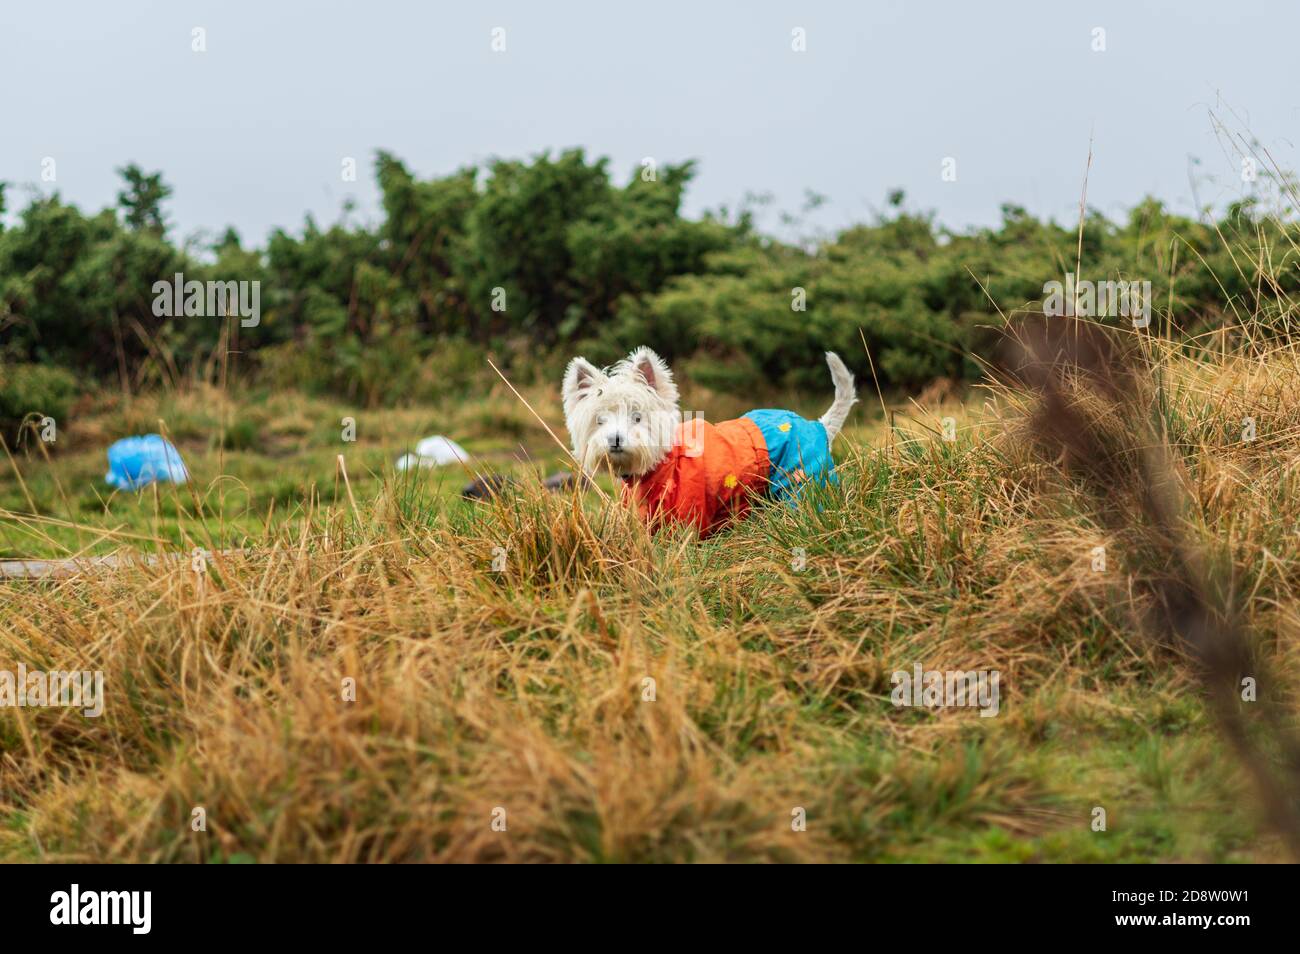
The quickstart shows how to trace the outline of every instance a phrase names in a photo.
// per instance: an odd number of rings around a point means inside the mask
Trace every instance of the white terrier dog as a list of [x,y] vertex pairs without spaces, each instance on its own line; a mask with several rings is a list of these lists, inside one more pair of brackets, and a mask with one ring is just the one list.
[[683,421],[676,387],[666,363],[652,350],[642,346],[611,368],[601,370],[579,356],[568,363],[562,387],[563,406],[576,460],[589,476],[605,466],[624,481],[623,498],[638,507],[653,525],[674,520],[692,525],[705,537],[747,511],[756,495],[788,500],[805,479],[825,483],[837,481],[829,449],[857,399],[853,376],[835,353],[825,353],[835,388],[835,400],[819,421],[810,421],[788,410],[754,410],[736,420],[710,425],[699,418]]

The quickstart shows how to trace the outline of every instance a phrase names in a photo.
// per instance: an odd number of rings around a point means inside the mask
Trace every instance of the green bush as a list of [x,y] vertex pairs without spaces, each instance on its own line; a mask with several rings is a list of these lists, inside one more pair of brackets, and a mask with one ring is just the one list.
[[[22,362],[58,364],[92,373],[129,375],[131,387],[217,373],[229,362],[270,384],[339,395],[368,406],[397,403],[469,384],[489,348],[516,381],[532,373],[542,356],[580,352],[597,361],[613,360],[639,344],[649,344],[714,388],[825,388],[824,350],[836,350],[865,382],[873,371],[883,387],[916,388],[938,378],[976,380],[1007,313],[1038,308],[1045,282],[1062,281],[1081,256],[1083,279],[1151,281],[1156,307],[1187,333],[1234,325],[1245,314],[1279,334],[1289,333],[1300,276],[1285,251],[1298,247],[1294,217],[1266,217],[1247,202],[1199,220],[1171,214],[1153,199],[1138,204],[1121,223],[1089,210],[1082,225],[1044,222],[1009,204],[998,227],[949,232],[893,194],[887,212],[815,243],[792,244],[755,234],[748,213],[685,218],[680,209],[694,169],[690,162],[637,171],[624,186],[615,183],[605,160],[573,150],[521,160],[499,160],[421,181],[389,153],[378,155],[377,176],[385,217],[376,225],[304,223],[300,235],[278,229],[263,249],[244,248],[232,230],[195,257],[169,239],[161,204],[170,192],[159,176],[128,166],[118,208],[87,215],[55,196],[33,198],[15,226],[0,230],[0,319],[5,355]],[[153,284],[181,270],[187,279],[260,282],[261,322],[244,328],[235,318],[154,316]]]
[[[620,354],[641,343],[649,344],[671,359],[688,359],[695,379],[727,391],[757,387],[825,388],[823,350],[836,350],[863,381],[873,372],[884,387],[916,389],[938,378],[977,380],[999,337],[1004,315],[1040,308],[1044,284],[1076,269],[1079,227],[1040,222],[1013,205],[1004,207],[1001,228],[955,233],[936,228],[931,217],[903,211],[900,196],[895,210],[808,249],[755,239],[707,256],[701,272],[672,277],[661,291],[630,302],[600,331],[591,347],[601,354]],[[1261,266],[1259,275],[1237,265],[1226,246],[1261,249],[1259,260],[1267,263],[1271,248],[1292,247],[1299,231],[1293,222],[1263,217],[1244,204],[1230,208],[1218,222],[1206,223],[1168,214],[1159,203],[1149,199],[1133,209],[1123,226],[1091,212],[1083,228],[1082,277],[1097,282],[1121,279],[1151,281],[1154,312],[1168,311],[1176,327],[1191,334],[1251,314],[1282,335],[1290,332],[1290,302],[1300,290],[1300,273],[1282,263]]]
[[15,439],[24,420],[30,415],[54,418],[57,427],[65,426],[70,405],[78,392],[79,384],[77,377],[61,367],[35,364],[0,362],[0,426],[7,439]]

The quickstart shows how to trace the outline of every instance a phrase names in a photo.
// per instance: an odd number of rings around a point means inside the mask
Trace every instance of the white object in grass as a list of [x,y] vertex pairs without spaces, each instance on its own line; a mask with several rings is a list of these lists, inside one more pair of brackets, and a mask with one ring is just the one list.
[[439,434],[422,440],[417,444],[415,454],[404,454],[396,463],[396,470],[403,471],[417,467],[431,467],[459,463],[467,463],[470,459],[468,454],[459,444]]

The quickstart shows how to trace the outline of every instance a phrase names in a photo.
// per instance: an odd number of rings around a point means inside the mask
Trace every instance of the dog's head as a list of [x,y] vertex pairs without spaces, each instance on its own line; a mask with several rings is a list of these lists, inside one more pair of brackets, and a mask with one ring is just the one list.
[[566,369],[562,388],[563,406],[575,456],[585,471],[593,474],[606,465],[618,476],[637,477],[652,471],[669,452],[681,419],[678,409],[678,392],[666,363],[653,350],[642,346],[611,368],[602,370],[580,357],[574,358]]

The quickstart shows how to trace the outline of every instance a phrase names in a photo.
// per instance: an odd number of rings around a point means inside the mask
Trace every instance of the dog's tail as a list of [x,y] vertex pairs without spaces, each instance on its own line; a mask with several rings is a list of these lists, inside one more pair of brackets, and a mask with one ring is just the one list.
[[831,406],[820,419],[826,430],[829,443],[834,441],[837,434],[841,431],[853,405],[857,401],[854,377],[838,356],[832,352],[826,352],[826,358],[835,387],[835,397]]

